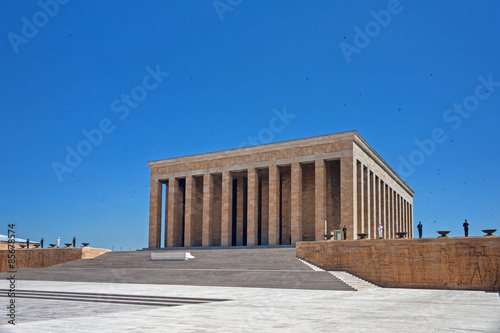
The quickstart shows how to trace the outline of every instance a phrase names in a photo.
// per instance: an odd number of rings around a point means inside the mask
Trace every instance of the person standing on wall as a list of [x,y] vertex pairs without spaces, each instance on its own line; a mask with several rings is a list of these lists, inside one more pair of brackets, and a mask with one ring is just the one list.
[[342,228],[344,239],[345,240],[346,240],[346,236],[347,228],[345,224],[343,228]]
[[464,221],[463,225],[465,236],[466,237],[468,237],[469,226],[469,222],[468,224],[467,219],[465,219],[465,223]]
[[41,238],[40,244],[40,248],[43,248],[44,238]]
[[379,223],[379,225],[377,229],[378,229],[379,239],[382,239],[383,233],[383,227],[381,223]]
[[423,226],[421,222],[419,222],[419,224],[417,226],[418,231],[419,235],[419,238],[422,238],[422,230]]
[[76,237],[73,237],[73,242],[72,240],[73,246],[74,247],[76,247]]
[[29,249],[29,245],[30,243],[29,238],[27,238],[26,243],[26,248]]
[[60,246],[60,237],[58,237],[57,240],[57,248],[61,247]]

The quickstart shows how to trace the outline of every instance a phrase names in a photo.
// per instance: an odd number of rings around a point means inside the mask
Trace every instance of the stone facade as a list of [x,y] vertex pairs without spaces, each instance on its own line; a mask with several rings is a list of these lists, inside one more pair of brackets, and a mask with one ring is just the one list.
[[303,242],[297,244],[296,255],[300,258],[328,270],[337,271],[347,271],[371,282],[385,287],[457,289],[496,291],[500,291],[500,236],[485,236],[481,237],[446,237],[414,239],[374,240]]
[[357,233],[367,233],[370,240],[377,237],[376,228],[380,222],[384,228],[384,238],[395,238],[395,233],[401,231],[407,232],[409,237],[413,237],[413,191],[356,131],[341,133],[257,146],[148,162],[151,170],[150,197],[149,247],[272,245],[294,244],[300,241],[323,240],[325,231],[329,234],[347,225],[347,239],[357,239]]

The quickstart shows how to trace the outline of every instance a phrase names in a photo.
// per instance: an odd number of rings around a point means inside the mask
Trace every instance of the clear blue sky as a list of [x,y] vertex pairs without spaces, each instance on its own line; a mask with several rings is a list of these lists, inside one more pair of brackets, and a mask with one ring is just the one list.
[[[147,246],[149,194],[149,169],[146,161],[233,148],[249,143],[248,136],[256,137],[257,143],[276,142],[356,129],[414,190],[414,221],[424,223],[424,236],[435,237],[437,230],[451,230],[451,236],[463,235],[462,220],[469,219],[471,235],[482,235],[481,228],[499,228],[499,174],[498,135],[500,96],[500,3],[496,1],[473,2],[395,1],[204,1],[65,1],[42,0],[42,7],[35,1],[5,2],[0,14],[1,94],[0,234],[7,234],[7,224],[16,223],[17,237],[54,242],[59,235],[64,243],[76,236],[78,242],[87,241],[94,247],[133,249]],[[268,129],[277,109],[296,116],[278,131]],[[95,144],[86,145],[85,130]]]

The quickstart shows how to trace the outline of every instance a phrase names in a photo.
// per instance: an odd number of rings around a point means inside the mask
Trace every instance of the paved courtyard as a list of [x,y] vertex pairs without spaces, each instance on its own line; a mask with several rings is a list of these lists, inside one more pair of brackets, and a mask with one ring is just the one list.
[[[471,291],[451,291],[392,289],[380,288],[361,291],[338,291],[260,288],[214,287],[174,285],[125,284],[33,281],[18,281],[18,289],[114,294],[145,295],[180,297],[229,299],[227,301],[196,304],[184,304],[172,307],[128,305],[54,300],[16,299],[16,326],[5,324],[0,326],[0,332],[500,332],[500,294]],[[7,288],[6,281],[1,281],[0,288]]]

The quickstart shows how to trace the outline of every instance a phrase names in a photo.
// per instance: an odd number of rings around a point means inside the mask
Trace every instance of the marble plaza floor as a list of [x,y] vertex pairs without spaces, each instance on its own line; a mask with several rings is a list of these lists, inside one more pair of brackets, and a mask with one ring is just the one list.
[[[16,326],[7,324],[6,307],[9,298],[1,298],[3,313],[0,325],[0,332],[500,332],[500,293],[467,291],[400,289],[378,288],[356,291],[320,290],[174,285],[113,283],[36,281],[18,280],[15,285],[18,290],[51,291],[60,293],[128,295],[144,295],[182,300],[173,306],[137,305],[67,300],[16,298]],[[185,303],[184,299],[207,299],[207,302]],[[9,289],[8,281],[1,280],[0,289]],[[128,297],[120,297],[126,302]]]

